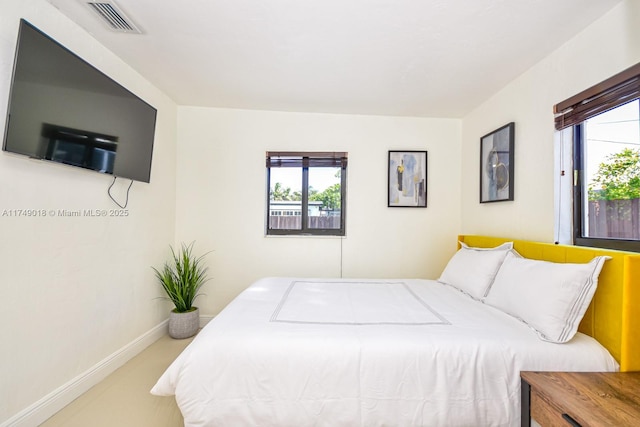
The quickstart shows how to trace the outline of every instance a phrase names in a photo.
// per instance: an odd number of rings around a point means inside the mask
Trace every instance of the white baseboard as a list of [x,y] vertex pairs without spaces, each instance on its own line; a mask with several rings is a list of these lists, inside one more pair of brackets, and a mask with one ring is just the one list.
[[[167,333],[167,319],[155,327],[123,347],[94,366],[12,417],[1,423],[0,427],[33,427],[42,423],[106,377]],[[201,325],[203,320],[201,316]]]

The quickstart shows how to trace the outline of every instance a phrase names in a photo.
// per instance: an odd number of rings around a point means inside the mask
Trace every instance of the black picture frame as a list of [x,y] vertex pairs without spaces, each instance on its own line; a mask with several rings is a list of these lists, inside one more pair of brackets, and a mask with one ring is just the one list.
[[427,173],[428,169],[427,158],[428,160],[427,151],[418,151],[406,150],[400,151],[390,150],[388,153],[388,207],[404,207],[427,208]]
[[480,203],[488,203],[514,200],[514,163],[515,123],[511,122],[495,130],[480,138]]

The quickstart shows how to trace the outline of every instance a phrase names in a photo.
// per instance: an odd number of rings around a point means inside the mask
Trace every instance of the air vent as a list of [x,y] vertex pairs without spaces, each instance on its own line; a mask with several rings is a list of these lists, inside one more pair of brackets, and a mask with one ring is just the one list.
[[86,2],[89,7],[97,13],[108,26],[111,30],[118,32],[142,34],[142,31],[135,25],[131,19],[127,17],[119,7],[112,1],[107,1],[103,2]]

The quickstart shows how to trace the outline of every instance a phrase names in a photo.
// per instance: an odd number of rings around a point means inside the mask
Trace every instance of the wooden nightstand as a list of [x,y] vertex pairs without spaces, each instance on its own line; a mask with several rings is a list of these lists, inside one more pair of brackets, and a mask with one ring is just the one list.
[[542,427],[553,426],[640,426],[640,372],[608,373],[547,372],[521,372],[522,392],[522,414],[521,425],[529,427],[531,418],[535,419]]

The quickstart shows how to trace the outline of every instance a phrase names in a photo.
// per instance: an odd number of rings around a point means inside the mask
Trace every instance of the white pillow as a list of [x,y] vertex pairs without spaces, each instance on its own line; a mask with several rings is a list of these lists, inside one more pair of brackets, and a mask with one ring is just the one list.
[[584,264],[548,262],[507,255],[498,272],[491,288],[484,302],[523,321],[535,330],[542,340],[557,343],[567,342],[574,336],[596,290],[598,277],[604,263],[610,257],[598,256]]
[[486,296],[497,272],[506,256],[513,249],[513,242],[507,242],[495,248],[480,248],[470,247],[461,242],[461,248],[450,260],[441,275],[437,280],[442,283],[452,286],[467,294],[473,298],[479,300]]

